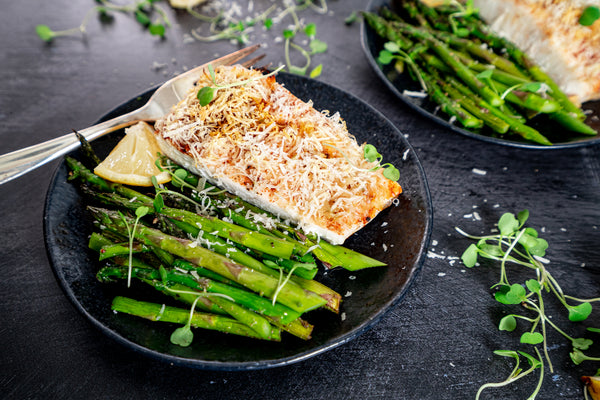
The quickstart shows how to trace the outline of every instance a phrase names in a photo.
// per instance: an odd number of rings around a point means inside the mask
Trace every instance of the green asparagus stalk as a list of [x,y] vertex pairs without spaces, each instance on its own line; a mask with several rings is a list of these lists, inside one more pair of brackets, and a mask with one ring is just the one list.
[[[279,290],[277,301],[299,312],[306,312],[324,305],[327,301],[315,294],[304,290],[293,282],[289,282],[280,289],[278,280],[274,278],[239,264],[227,258],[202,247],[194,245],[192,241],[171,236],[152,228],[140,225],[135,233],[135,239],[149,245],[156,246],[186,260],[209,269],[250,289],[271,298]],[[126,224],[134,222],[113,211],[92,207],[87,207],[96,219],[110,229],[120,232],[126,231]]]
[[[118,296],[113,299],[111,310],[124,313],[155,321],[167,322],[179,324],[186,324],[190,315],[189,310],[147,302],[139,301],[125,297]],[[194,312],[191,319],[191,327],[213,330],[259,339],[262,339],[254,330],[243,324],[233,319],[218,315]],[[269,338],[272,341],[280,341],[280,337],[274,337]]]

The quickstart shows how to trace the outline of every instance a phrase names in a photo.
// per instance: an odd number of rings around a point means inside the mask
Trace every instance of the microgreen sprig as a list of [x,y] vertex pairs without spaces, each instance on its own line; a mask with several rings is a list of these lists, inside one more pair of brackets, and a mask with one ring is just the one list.
[[213,85],[211,86],[205,86],[199,89],[197,93],[197,98],[201,106],[203,107],[209,104],[214,99],[216,95],[218,90],[241,86],[245,85],[249,83],[258,79],[262,79],[267,78],[278,73],[285,66],[280,66],[275,70],[267,74],[263,75],[259,77],[252,77],[248,79],[223,85],[216,82],[216,75],[214,69],[210,63],[207,68]]
[[366,144],[363,149],[364,153],[364,158],[369,162],[376,162],[378,165],[371,170],[377,170],[383,167],[383,175],[387,178],[393,181],[397,181],[400,176],[399,171],[393,164],[389,163],[381,164],[383,157],[377,150],[374,145],[370,144]]
[[411,55],[402,50],[398,44],[394,42],[386,42],[384,45],[384,49],[380,51],[377,61],[382,65],[387,65],[394,62],[394,67],[399,73],[403,72],[405,64],[409,66],[417,79],[421,87],[425,91],[427,91],[427,87],[419,69],[415,63]]
[[[592,312],[592,303],[600,300],[600,298],[582,299],[565,295],[558,283],[545,266],[549,261],[544,258],[548,243],[545,239],[540,238],[537,231],[530,227],[525,227],[525,223],[529,217],[528,209],[517,214],[507,213],[503,214],[498,222],[499,234],[484,236],[469,235],[458,227],[454,228],[461,234],[478,242],[466,248],[461,257],[464,265],[470,268],[476,266],[479,257],[500,262],[500,280],[491,287],[496,289],[494,296],[499,303],[507,305],[520,305],[525,309],[534,313],[534,317],[517,314],[506,315],[499,322],[499,330],[514,331],[517,326],[517,319],[531,323],[531,328],[522,334],[520,339],[521,343],[535,345],[542,344],[545,359],[552,373],[553,367],[548,354],[547,329],[551,328],[566,338],[572,345],[571,359],[576,365],[586,360],[599,360],[582,353],[594,342],[590,339],[572,337],[551,320],[546,313],[544,293],[552,293],[568,312],[569,321],[576,322],[586,320]],[[507,264],[510,263],[530,269],[535,272],[535,279],[528,279],[522,284],[509,282]],[[539,391],[543,377],[541,372],[540,380],[535,392],[529,397],[533,400]],[[486,387],[492,387],[497,384],[486,384],[481,387],[479,393]],[[517,379],[509,378],[506,383],[512,382]],[[592,327],[590,330],[595,332],[600,330]],[[512,351],[511,356],[518,354]],[[574,305],[568,301],[579,303]]]
[[[128,5],[121,5],[115,4],[107,0],[95,0],[100,4],[92,8],[86,13],[80,25],[74,28],[56,31],[44,24],[37,25],[35,29],[38,36],[44,41],[49,42],[58,37],[65,36],[71,36],[77,34],[85,34],[87,25],[92,15],[98,13],[105,18],[110,16],[110,12],[118,12],[130,14],[135,18],[137,22],[147,28],[150,34],[162,37],[165,35],[166,27],[170,27],[170,22],[164,10],[155,4],[158,0],[147,0],[137,1]],[[158,17],[153,19],[154,13],[158,14]]]
[[128,270],[127,287],[130,287],[131,281],[133,261],[133,244],[135,236],[135,232],[140,219],[149,213],[150,209],[145,206],[139,206],[135,211],[136,218],[132,228],[128,223],[126,218],[120,213],[121,217],[125,224],[128,234],[129,249],[128,264]]

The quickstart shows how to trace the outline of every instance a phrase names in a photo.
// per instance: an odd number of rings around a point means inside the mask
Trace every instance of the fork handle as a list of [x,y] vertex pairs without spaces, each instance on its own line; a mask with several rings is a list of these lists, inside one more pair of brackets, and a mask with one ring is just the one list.
[[[0,185],[18,177],[63,155],[77,148],[81,144],[74,133],[70,133],[47,141],[5,154],[0,156]],[[119,116],[115,118],[84,129],[78,132],[90,141],[109,133],[132,124],[140,119],[140,113],[141,109]]]

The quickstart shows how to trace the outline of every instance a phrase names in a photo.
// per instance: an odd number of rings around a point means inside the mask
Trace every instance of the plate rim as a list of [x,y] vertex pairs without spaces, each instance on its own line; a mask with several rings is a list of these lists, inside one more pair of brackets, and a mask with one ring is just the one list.
[[[423,108],[409,100],[408,96],[404,95],[385,75],[377,63],[368,44],[368,28],[364,18],[361,22],[360,32],[361,46],[369,64],[376,74],[392,92],[406,104],[420,114],[453,131],[468,137],[476,139],[481,141],[510,147],[537,150],[554,150],[585,147],[600,144],[600,132],[596,137],[590,136],[590,139],[570,142],[563,142],[546,146],[538,144],[503,139],[476,133],[460,127],[454,124],[450,123],[448,119],[443,118]],[[370,0],[365,9],[366,12],[372,12],[375,8],[375,4],[385,3],[389,3],[389,0]]]
[[[334,85],[309,78],[280,72],[281,75],[286,75],[307,82],[332,88],[355,102],[359,103],[377,118],[389,126],[394,135],[398,135],[402,143],[409,149],[423,189],[425,227],[422,240],[419,247],[419,254],[402,289],[381,308],[371,315],[360,324],[335,339],[326,342],[314,348],[289,356],[273,359],[254,361],[217,361],[183,357],[165,353],[148,348],[124,337],[116,331],[105,325],[95,317],[82,305],[55,263],[51,250],[49,218],[48,211],[51,205],[53,189],[59,184],[60,171],[64,166],[64,157],[56,167],[46,193],[43,217],[43,230],[46,253],[54,275],[64,293],[77,310],[95,327],[103,333],[121,345],[134,351],[159,361],[198,369],[218,371],[240,371],[265,369],[289,365],[306,360],[342,345],[356,338],[376,325],[387,313],[401,302],[412,287],[424,264],[433,228],[433,204],[425,171],[414,149],[396,125],[375,108],[356,96]],[[97,122],[101,122],[124,109],[132,102],[155,91],[157,86],[130,98],[104,114]]]

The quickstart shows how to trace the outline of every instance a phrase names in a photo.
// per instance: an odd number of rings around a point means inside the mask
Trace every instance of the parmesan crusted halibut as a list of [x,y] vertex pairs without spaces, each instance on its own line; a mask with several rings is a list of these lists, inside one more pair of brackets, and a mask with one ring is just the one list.
[[254,78],[247,84],[226,89],[218,89],[212,102],[202,108],[196,98],[198,89],[205,86],[214,86],[208,76],[198,82],[197,87],[167,115],[156,122],[155,127],[159,144],[165,155],[215,184],[226,189],[264,209],[297,224],[307,233],[314,233],[334,244],[340,244],[372,219],[401,193],[401,185],[384,177],[381,170],[370,171],[376,164],[364,161],[363,148],[347,130],[345,123],[337,113],[331,115],[314,110],[311,102],[304,103],[275,81],[274,77],[263,78],[261,72],[236,66],[215,68],[217,85],[224,85]]
[[586,101],[600,99],[600,19],[589,27],[580,25],[578,20],[585,7],[600,4],[599,0],[474,0],[475,5],[479,10],[480,15],[490,26],[493,31],[511,41],[528,54],[559,86],[575,103],[582,103]]

